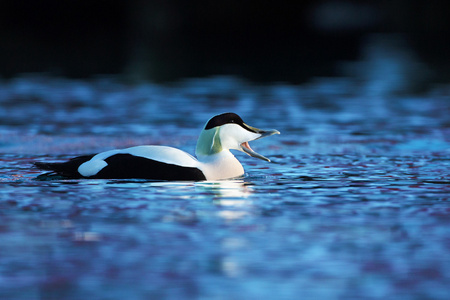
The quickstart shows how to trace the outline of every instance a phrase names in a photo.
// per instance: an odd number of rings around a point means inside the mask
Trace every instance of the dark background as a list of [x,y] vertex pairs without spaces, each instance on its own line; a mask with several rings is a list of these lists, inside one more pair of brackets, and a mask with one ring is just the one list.
[[341,62],[362,60],[365,50],[375,34],[401,40],[401,44],[432,72],[434,82],[449,82],[450,26],[450,1],[424,0],[330,1],[276,1],[158,0],[148,1],[90,0],[54,0],[32,1],[0,1],[0,77],[7,78],[30,72],[43,72],[59,76],[86,78],[101,74],[113,74],[130,81],[146,80],[165,81],[188,77],[227,74],[240,76],[256,81],[286,81],[296,83],[303,82],[314,76],[342,76]]

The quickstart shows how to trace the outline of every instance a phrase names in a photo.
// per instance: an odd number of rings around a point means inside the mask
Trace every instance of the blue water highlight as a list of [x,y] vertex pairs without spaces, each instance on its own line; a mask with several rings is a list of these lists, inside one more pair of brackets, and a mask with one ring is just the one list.
[[[191,79],[165,85],[151,84],[126,85],[111,78],[81,81],[41,76],[25,76],[0,83],[0,299],[406,299],[447,299],[450,292],[450,195],[450,134],[449,119],[450,103],[448,87],[438,86],[423,95],[374,95],[350,79],[317,79],[305,85],[274,84],[259,85],[234,77]],[[158,182],[142,180],[35,180],[41,172],[31,166],[36,161],[61,161],[77,155],[144,144],[173,146],[193,154],[197,137],[205,123],[213,115],[229,111],[236,112],[251,126],[278,129],[282,134],[250,143],[254,150],[273,160],[269,163],[235,152],[247,173],[243,178],[213,182]]]

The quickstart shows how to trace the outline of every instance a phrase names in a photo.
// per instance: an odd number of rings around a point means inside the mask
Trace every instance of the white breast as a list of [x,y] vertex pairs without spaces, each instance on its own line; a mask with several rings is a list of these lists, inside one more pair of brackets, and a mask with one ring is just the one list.
[[199,168],[204,174],[207,180],[217,180],[235,178],[244,174],[244,170],[241,164],[231,152],[227,150],[224,150],[220,152],[212,155],[204,156],[199,156]]

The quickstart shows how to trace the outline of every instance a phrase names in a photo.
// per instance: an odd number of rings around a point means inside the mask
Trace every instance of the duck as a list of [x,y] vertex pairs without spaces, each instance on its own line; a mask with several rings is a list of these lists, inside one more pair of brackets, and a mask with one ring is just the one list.
[[240,116],[235,113],[228,112],[217,115],[208,120],[199,136],[195,150],[196,158],[183,150],[167,146],[155,145],[145,145],[135,146],[123,149],[116,149],[94,154],[78,156],[63,162],[34,162],[35,167],[41,170],[51,171],[45,174],[55,175],[70,179],[142,179],[166,181],[212,181],[237,178],[244,176],[244,168],[230,150],[237,150],[259,159],[270,162],[268,158],[256,152],[250,147],[249,142],[280,133],[277,129],[263,130],[251,126],[245,123]]

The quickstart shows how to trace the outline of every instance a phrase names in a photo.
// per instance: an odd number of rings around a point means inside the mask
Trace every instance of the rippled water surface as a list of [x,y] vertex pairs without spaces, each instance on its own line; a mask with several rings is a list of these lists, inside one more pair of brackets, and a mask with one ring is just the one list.
[[[423,96],[370,97],[364,94],[356,83],[339,79],[319,80],[300,86],[277,84],[260,86],[237,79],[224,77],[186,81],[168,85],[123,85],[112,80],[77,81],[26,77],[0,83],[0,299],[450,299],[450,88],[438,86]],[[253,149],[272,159],[272,164],[236,152],[246,171],[245,178],[216,182],[151,182],[143,180],[34,180],[41,172],[31,167],[34,161],[59,161],[76,155],[141,144],[172,145],[193,154],[198,133],[210,116],[227,111],[237,112],[251,126],[278,129],[283,134],[252,142]]]

